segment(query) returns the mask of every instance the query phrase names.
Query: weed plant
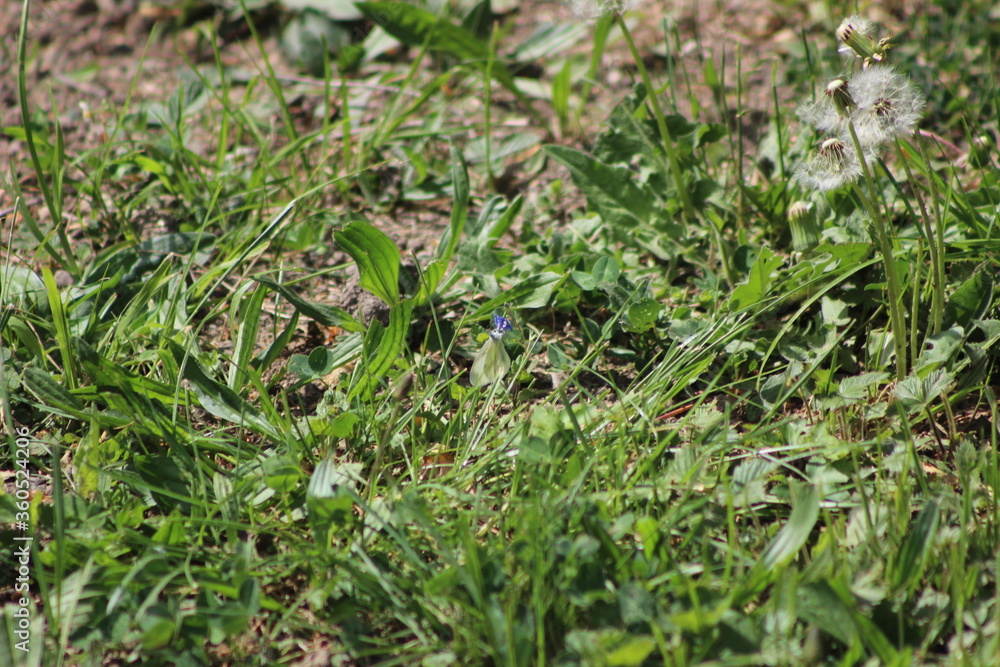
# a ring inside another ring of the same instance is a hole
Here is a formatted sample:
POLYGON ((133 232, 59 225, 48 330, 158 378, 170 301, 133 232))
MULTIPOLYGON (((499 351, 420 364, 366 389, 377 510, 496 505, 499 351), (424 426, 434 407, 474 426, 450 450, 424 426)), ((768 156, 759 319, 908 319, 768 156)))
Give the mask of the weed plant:
POLYGON ((654 22, 655 8, 612 3, 586 9, 578 21, 539 21, 528 30, 494 4, 367 2, 336 18, 314 8, 284 14, 280 41, 250 2, 174 32, 195 31, 211 59, 189 67, 163 99, 144 99, 131 88, 118 105, 88 109, 97 145, 68 142, 63 113, 36 100, 30 3, 25 0, 16 48, 20 122, 3 130, 20 152, 0 181, 9 203, 0 271, 0 405, 6 436, 0 504, 0 664, 62 664, 988 665, 1000 654, 1000 457, 998 453, 997 170, 983 137, 995 133, 996 88, 949 49, 939 81, 916 61, 921 39, 972 30, 996 44, 997 25, 959 24, 978 14, 932 3, 941 24, 921 14, 893 49, 871 22, 853 15, 835 32, 849 59, 800 111, 801 132, 781 91, 822 68, 832 37, 807 37, 772 75, 773 109, 747 109, 755 55, 719 46, 694 66, 688 50, 700 20, 654 22), (232 66, 216 27, 243 25, 257 70, 232 66), (605 67, 621 53, 628 85, 615 89, 605 67), (287 74, 276 43, 317 78, 287 74), (948 97, 976 77, 979 101, 948 97))

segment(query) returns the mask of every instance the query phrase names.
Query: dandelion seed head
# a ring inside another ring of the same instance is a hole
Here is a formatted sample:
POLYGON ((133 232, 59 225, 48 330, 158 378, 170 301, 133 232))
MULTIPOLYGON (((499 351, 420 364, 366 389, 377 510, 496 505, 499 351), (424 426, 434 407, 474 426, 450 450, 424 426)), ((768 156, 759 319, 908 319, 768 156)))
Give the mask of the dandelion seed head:
POLYGON ((849 124, 853 124, 860 143, 866 147, 878 146, 912 134, 922 116, 924 102, 919 90, 909 78, 888 66, 869 67, 858 73, 849 83, 841 79, 834 80, 826 88, 824 97, 799 109, 800 118, 817 129, 846 139, 849 135, 849 124))
MULTIPOLYGON (((862 167, 855 150, 848 147, 841 139, 831 138, 823 141, 818 150, 803 161, 796 170, 794 177, 806 187, 823 192, 835 189, 856 181, 862 175, 862 167)), ((877 154, 872 150, 865 149, 865 162, 870 162, 877 158, 877 154)))
POLYGON ((924 101, 919 90, 908 77, 887 66, 865 68, 851 82, 858 108, 851 114, 860 142, 865 145, 883 144, 912 134, 921 118, 924 107, 924 101))
POLYGON ((570 5, 577 16, 589 20, 613 14, 621 14, 636 8, 641 4, 641 0, 569 0, 570 5))

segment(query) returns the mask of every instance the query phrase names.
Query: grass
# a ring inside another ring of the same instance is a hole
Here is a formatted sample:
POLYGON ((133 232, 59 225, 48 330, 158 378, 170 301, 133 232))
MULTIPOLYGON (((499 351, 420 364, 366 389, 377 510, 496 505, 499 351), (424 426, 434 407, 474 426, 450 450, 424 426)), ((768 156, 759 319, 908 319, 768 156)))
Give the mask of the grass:
MULTIPOLYGON (((785 86, 807 99, 843 68, 832 32, 841 16, 807 28, 762 95, 774 108, 749 109, 751 53, 726 49, 700 69, 678 55, 678 25, 646 22, 668 46, 667 59, 643 61, 642 10, 589 26, 549 24, 526 36, 509 17, 388 3, 361 3, 349 49, 303 51, 322 77, 289 79, 260 24, 246 31, 256 72, 225 65, 217 46, 209 66, 191 64, 178 88, 85 118, 103 126, 98 145, 67 145, 57 109, 30 105, 31 31, 18 40, 22 125, 2 128, 25 149, 1 184, 12 207, 0 279, 0 392, 8 445, 2 461, 3 662, 30 665, 153 664, 842 665, 988 665, 1000 651, 1000 456, 998 446, 997 171, 990 143, 996 131, 994 71, 973 58, 974 44, 997 42, 981 2, 916 14, 888 56, 927 94, 921 129, 867 168, 865 188, 811 192, 791 177, 818 139, 798 123, 785 86), (467 376, 497 312, 508 313, 515 329, 500 336, 512 366, 502 380, 476 389, 467 376), (613 52, 637 84, 617 92, 600 79, 613 52), (781 118, 747 155, 751 111, 781 118), (17 552, 23 536, 32 536, 27 591, 19 586, 17 552), (512 52, 538 57, 542 84, 516 68, 512 52), (936 71, 920 53, 951 42, 936 71), (613 108, 594 117, 594 94, 613 95, 613 108), (404 50, 375 58, 388 35, 404 50), (302 96, 319 101, 315 115, 298 108, 302 96), (169 221, 164 230, 148 225, 150 211, 169 221)), ((196 30, 215 45, 211 21, 173 30, 196 30)), ((289 14, 289 21, 321 21, 318 14, 289 14)))

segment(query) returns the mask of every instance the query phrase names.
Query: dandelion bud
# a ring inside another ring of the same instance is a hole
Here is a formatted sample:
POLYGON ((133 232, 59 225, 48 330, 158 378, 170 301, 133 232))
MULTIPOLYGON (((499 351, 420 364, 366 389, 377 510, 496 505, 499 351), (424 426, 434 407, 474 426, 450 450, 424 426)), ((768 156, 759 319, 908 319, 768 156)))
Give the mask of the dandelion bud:
POLYGON ((848 116, 851 110, 857 108, 857 106, 849 91, 848 83, 845 80, 837 78, 830 82, 825 91, 825 95, 830 98, 839 115, 844 117, 848 116))
POLYGON ((992 156, 995 151, 996 147, 991 135, 983 134, 973 140, 970 147, 969 158, 969 164, 977 168, 982 168, 991 166, 992 162, 992 156))
POLYGON ((843 52, 853 51, 859 57, 865 60, 882 59, 876 58, 877 52, 876 43, 872 36, 874 27, 871 21, 859 15, 853 15, 841 22, 836 31, 836 37, 845 46, 839 49, 843 52))
POLYGON ((411 391, 414 384, 415 378, 414 373, 408 372, 399 380, 394 389, 393 393, 393 397, 396 401, 401 402, 407 398, 411 391))
POLYGON ((805 201, 796 201, 788 208, 788 215, 789 229, 791 234, 793 249, 797 251, 809 250, 817 245, 819 241, 819 230, 813 204, 805 201))

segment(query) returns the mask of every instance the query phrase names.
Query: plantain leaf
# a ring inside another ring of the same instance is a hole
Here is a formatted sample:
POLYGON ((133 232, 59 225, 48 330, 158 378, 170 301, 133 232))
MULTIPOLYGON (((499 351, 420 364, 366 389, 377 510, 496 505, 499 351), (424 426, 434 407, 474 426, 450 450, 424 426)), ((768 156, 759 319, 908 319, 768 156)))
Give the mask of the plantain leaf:
POLYGON ((258 277, 253 280, 279 293, 292 304, 298 312, 325 326, 339 326, 347 331, 356 332, 364 331, 364 327, 345 311, 335 307, 317 303, 303 298, 290 289, 267 278, 258 277))
POLYGON ((364 339, 364 357, 367 363, 364 368, 365 373, 361 381, 352 391, 352 395, 356 395, 360 392, 369 391, 374 385, 378 378, 385 375, 401 355, 404 348, 409 327, 413 300, 403 300, 390 310, 389 325, 383 328, 377 321, 373 321, 364 339))
POLYGON ((400 299, 399 286, 400 252, 389 237, 365 221, 356 221, 334 234, 337 245, 351 256, 359 267, 359 285, 381 299, 390 306, 398 304, 400 299))

